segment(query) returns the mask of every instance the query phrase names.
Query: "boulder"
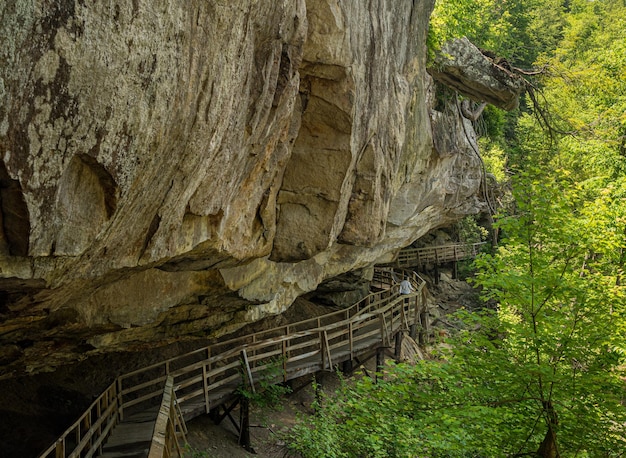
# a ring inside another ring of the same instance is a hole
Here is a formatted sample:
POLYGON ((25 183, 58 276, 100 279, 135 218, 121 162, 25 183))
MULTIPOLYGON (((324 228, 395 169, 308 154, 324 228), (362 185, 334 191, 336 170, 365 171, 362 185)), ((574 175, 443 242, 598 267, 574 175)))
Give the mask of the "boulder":
POLYGON ((524 88, 524 80, 517 74, 513 72, 505 59, 492 58, 485 54, 465 37, 458 39, 454 39, 446 43, 438 53, 433 64, 429 69, 429 73, 439 82, 477 102, 486 102, 508 111, 517 108, 520 94, 524 88))

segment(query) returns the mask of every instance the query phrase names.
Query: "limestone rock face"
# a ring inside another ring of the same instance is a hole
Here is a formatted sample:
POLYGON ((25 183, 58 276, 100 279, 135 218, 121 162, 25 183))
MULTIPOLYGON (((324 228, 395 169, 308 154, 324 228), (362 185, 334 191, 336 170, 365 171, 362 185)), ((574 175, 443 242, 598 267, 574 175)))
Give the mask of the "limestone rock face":
POLYGON ((432 110, 432 82, 427 73, 425 41, 432 0, 376 0, 368 3, 331 0, 242 1, 238 0, 145 0, 97 2, 66 0, 49 3, 6 0, 1 3, 0 100, 0 377, 38 372, 103 351, 140 349, 198 336, 218 337, 264 316, 283 312, 298 296, 316 289, 321 282, 384 260, 432 229, 479 210, 480 167, 469 143, 442 150, 432 142, 462 118, 432 110))

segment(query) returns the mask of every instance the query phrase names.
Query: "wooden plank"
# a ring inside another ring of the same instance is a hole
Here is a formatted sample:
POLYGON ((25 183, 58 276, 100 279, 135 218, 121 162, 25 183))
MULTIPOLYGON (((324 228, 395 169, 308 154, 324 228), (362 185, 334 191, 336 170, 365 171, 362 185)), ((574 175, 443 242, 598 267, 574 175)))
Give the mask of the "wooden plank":
POLYGON ((295 356, 291 356, 287 361, 291 363, 292 362, 294 362, 309 358, 310 358, 319 354, 320 354, 321 350, 321 349, 318 348, 310 352, 304 353, 300 355, 295 356))
POLYGON ((132 457, 146 457, 153 437, 155 418, 139 422, 125 422, 118 425, 112 432, 109 438, 102 448, 102 453, 96 456, 100 458, 109 458, 125 456, 132 457))
POLYGON ((328 359, 329 366, 329 370, 332 370, 333 365, 332 364, 332 359, 329 346, 327 332, 323 331, 324 342, 324 346, 326 350, 326 355, 328 359))
POLYGON ((295 352, 302 349, 316 345, 316 343, 317 339, 313 339, 295 344, 290 344, 288 348, 291 353, 295 352))
POLYGON ((355 336, 354 341, 358 343, 358 342, 372 337, 373 336, 380 336, 380 331, 381 330, 377 329, 363 334, 359 334, 355 336))
POLYGON ((244 366, 248 380, 248 382, 249 386, 252 391, 252 393, 255 393, 254 381, 250 367, 245 347, 241 352, 242 357, 244 366))
MULTIPOLYGON (((155 379, 152 379, 143 383, 137 384, 139 385, 134 385, 120 391, 120 393, 122 396, 130 394, 140 390, 163 382, 166 380, 167 376, 163 375, 155 379)), ((159 387, 159 391, 163 390, 159 387)))
POLYGON ((208 394, 209 380, 207 374, 207 367, 205 364, 203 367, 202 377, 203 389, 203 395, 205 402, 205 413, 209 414, 210 410, 209 399, 208 394))
POLYGON ((272 358, 273 357, 278 356, 283 354, 282 345, 287 342, 283 340, 283 343, 277 344, 281 346, 281 348, 264 353, 258 354, 255 356, 248 359, 250 363, 272 358))
POLYGON ((232 375, 223 379, 216 381, 210 385, 210 392, 214 389, 239 379, 241 378, 241 374, 237 373, 236 373, 232 375))
POLYGON ((218 375, 223 372, 225 372, 230 369, 238 368, 240 364, 241 363, 237 360, 224 366, 218 367, 211 370, 207 371, 207 376, 209 377, 213 377, 218 375))
POLYGON ((332 351, 333 350, 337 348, 349 348, 349 341, 347 340, 340 340, 334 343, 329 343, 329 347, 332 351))
POLYGON ((178 397, 178 401, 182 403, 188 401, 189 399, 193 399, 204 395, 204 388, 202 387, 198 389, 188 393, 186 393, 183 395, 179 395, 178 397))
POLYGON ((178 391, 193 385, 198 384, 202 382, 206 379, 205 376, 205 370, 203 372, 191 377, 176 381, 175 389, 178 391))
POLYGON ((125 409, 141 403, 148 400, 158 396, 162 394, 162 390, 154 392, 153 392, 132 400, 124 402, 123 406, 120 407, 120 411, 122 407, 125 409))
POLYGON ((317 363, 304 366, 295 371, 288 373, 288 380, 291 380, 299 378, 309 374, 318 372, 323 369, 323 368, 319 362, 317 363))
POLYGON ((180 368, 174 371, 169 374, 176 378, 186 374, 195 370, 199 370, 205 367, 208 363, 208 359, 204 359, 194 363, 180 368))

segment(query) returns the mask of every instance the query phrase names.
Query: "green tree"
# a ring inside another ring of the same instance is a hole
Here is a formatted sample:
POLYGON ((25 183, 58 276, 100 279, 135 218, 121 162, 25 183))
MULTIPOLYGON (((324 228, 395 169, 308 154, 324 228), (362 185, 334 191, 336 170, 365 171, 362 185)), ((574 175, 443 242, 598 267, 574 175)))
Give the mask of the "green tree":
POLYGON ((626 304, 623 287, 618 283, 619 269, 614 253, 624 247, 623 227, 615 228, 616 221, 623 220, 625 213, 606 193, 594 201, 594 206, 585 205, 586 189, 572 185, 567 173, 555 174, 548 181, 533 171, 517 177, 516 195, 517 213, 499 222, 507 236, 507 242, 494 256, 486 256, 478 261, 479 272, 476 282, 484 289, 486 296, 498 302, 499 332, 503 333, 507 353, 514 359, 519 380, 524 381, 520 391, 532 399, 529 412, 537 421, 536 431, 542 426, 544 434, 538 453, 541 457, 573 456, 583 450, 591 456, 618 456, 626 446, 624 423, 625 409, 620 403, 624 388, 622 380, 625 350, 626 304))
POLYGON ((475 44, 481 48, 494 52, 521 67, 530 67, 542 52, 553 49, 561 36, 564 20, 562 16, 565 0, 437 0, 431 19, 429 37, 429 43, 432 50, 438 50, 443 43, 453 38, 466 36, 475 44))
POLYGON ((318 415, 297 425, 290 443, 305 456, 545 457, 620 457, 626 448, 626 294, 624 284, 626 251, 626 4, 621 0, 550 0, 545 1, 439 0, 434 12, 430 39, 433 49, 450 38, 465 35, 481 48, 490 49, 522 66, 531 64, 548 70, 534 83, 540 91, 545 112, 535 117, 523 100, 519 111, 505 119, 493 109, 483 121, 490 138, 481 140, 481 146, 491 152, 488 162, 494 175, 505 167, 512 177, 514 204, 498 221, 504 240, 495 252, 477 259, 476 283, 496 309, 473 314, 460 312, 455 319, 464 330, 451 338, 436 360, 421 362, 415 366, 389 366, 384 383, 375 384, 367 379, 343 386, 334 400, 321 403, 318 415), (553 130, 547 135, 545 120, 553 130))
POLYGON ((579 207, 587 192, 581 187, 572 190, 567 173, 546 181, 532 170, 516 178, 517 213, 499 221, 508 238, 495 254, 481 256, 476 282, 483 288, 485 297, 498 302, 497 311, 486 310, 480 314, 460 313, 456 320, 466 329, 452 338, 438 360, 420 362, 416 367, 401 365, 388 367, 385 381, 377 384, 365 378, 352 385, 345 384, 335 398, 320 405, 319 414, 296 427, 290 444, 304 456, 501 457, 524 456, 555 457, 619 457, 626 448, 626 411, 621 402, 624 396, 624 358, 626 354, 626 298, 615 253, 624 248, 624 208, 612 200, 622 191, 614 190, 601 195, 595 205, 579 207))

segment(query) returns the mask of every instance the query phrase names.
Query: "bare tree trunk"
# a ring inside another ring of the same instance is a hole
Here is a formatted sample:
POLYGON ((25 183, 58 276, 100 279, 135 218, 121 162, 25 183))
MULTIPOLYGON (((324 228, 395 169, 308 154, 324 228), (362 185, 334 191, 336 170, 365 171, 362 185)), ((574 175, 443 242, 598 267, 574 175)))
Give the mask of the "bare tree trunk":
POLYGON ((551 428, 549 428, 544 439, 541 444, 537 452, 537 455, 542 458, 559 458, 560 456, 556 443, 556 435, 555 431, 551 428))
POLYGON ((543 401, 544 411, 546 415, 548 430, 545 437, 540 446, 537 452, 537 456, 543 458, 560 458, 560 454, 558 450, 556 433, 556 429, 558 422, 557 414, 554 410, 552 403, 549 401, 543 401))

